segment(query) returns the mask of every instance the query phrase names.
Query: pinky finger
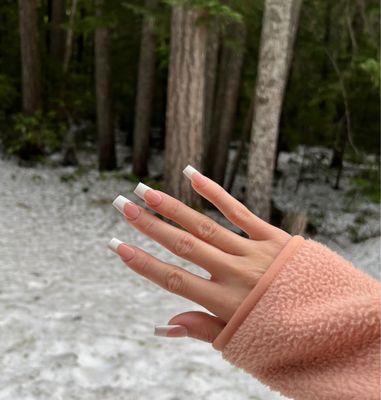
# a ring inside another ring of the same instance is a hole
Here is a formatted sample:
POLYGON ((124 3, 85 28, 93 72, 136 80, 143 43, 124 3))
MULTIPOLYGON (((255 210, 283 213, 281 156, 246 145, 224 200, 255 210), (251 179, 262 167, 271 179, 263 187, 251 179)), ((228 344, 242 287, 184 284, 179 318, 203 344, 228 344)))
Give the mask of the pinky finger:
POLYGON ((226 323, 221 319, 212 315, 202 312, 195 312, 187 312, 177 315, 170 320, 166 326, 159 326, 155 327, 155 334, 159 336, 174 337, 186 336, 210 343, 213 342, 226 325, 226 323))

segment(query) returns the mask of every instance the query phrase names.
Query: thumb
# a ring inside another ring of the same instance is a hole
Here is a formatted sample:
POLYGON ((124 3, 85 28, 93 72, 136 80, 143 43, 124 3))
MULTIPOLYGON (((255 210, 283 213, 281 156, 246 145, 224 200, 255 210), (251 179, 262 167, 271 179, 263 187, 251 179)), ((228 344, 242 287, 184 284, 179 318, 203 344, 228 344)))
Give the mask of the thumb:
MULTIPOLYGON (((213 342, 218 335, 227 324, 221 319, 212 315, 202 312, 193 311, 191 312, 186 312, 175 316, 168 322, 168 326, 173 325, 179 325, 186 328, 186 335, 183 329, 184 335, 181 336, 186 336, 207 342, 213 342)), ((166 328, 165 336, 169 337, 174 336, 180 336, 175 333, 179 330, 173 329, 174 335, 171 335, 171 330, 166 328)), ((160 335, 160 331, 156 333, 160 335)))

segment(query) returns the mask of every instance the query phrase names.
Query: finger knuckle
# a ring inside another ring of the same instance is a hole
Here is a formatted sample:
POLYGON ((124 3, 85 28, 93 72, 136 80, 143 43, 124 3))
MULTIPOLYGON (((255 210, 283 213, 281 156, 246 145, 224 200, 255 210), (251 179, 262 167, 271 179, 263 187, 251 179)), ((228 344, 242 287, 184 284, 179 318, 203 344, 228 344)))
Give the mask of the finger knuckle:
POLYGON ((218 203, 221 199, 226 193, 224 189, 221 186, 217 185, 218 186, 214 187, 210 194, 210 200, 213 204, 218 203))
POLYGON ((240 223, 247 222, 247 220, 251 217, 251 213, 250 212, 245 206, 242 205, 238 207, 235 207, 228 213, 227 218, 232 221, 236 223, 240 223))
POLYGON ((150 258, 146 255, 141 255, 138 259, 136 263, 136 268, 138 268, 141 275, 148 275, 150 270, 151 270, 151 262, 150 258))
POLYGON ((184 293, 185 289, 185 281, 182 273, 178 271, 172 271, 167 274, 165 281, 165 286, 168 291, 174 293, 179 294, 184 293))
POLYGON ((178 200, 174 200, 169 206, 167 216, 168 218, 173 219, 177 216, 179 209, 179 208, 181 204, 178 200))
POLYGON ((197 231, 199 237, 203 239, 209 239, 213 237, 216 234, 217 230, 217 224, 213 221, 207 218, 205 218, 198 224, 197 231))
POLYGON ((143 227, 142 227, 144 232, 148 234, 154 231, 155 227, 155 221, 150 219, 144 223, 143 227))
POLYGON ((200 333, 200 339, 204 340, 205 341, 210 343, 214 341, 215 337, 209 328, 204 327, 200 333))
POLYGON ((191 253, 194 247, 194 238, 189 234, 182 234, 176 242, 174 248, 174 253, 179 256, 183 257, 191 253))

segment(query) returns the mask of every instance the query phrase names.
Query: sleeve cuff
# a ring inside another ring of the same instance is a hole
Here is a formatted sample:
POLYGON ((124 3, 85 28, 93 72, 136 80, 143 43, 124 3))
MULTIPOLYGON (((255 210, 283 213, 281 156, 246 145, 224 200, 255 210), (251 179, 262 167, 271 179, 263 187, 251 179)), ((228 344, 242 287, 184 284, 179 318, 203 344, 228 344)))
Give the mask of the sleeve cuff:
POLYGON ((298 250, 304 241, 304 238, 300 236, 294 236, 289 241, 276 258, 250 293, 241 304, 220 334, 216 338, 213 343, 213 347, 217 350, 222 351, 240 325, 241 325, 274 280, 282 267, 298 250))

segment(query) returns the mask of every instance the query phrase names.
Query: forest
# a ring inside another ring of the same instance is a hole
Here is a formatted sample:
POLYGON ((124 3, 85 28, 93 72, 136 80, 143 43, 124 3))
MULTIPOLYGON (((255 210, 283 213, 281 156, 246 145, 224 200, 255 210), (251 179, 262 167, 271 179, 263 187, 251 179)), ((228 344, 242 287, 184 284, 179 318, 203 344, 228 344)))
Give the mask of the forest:
POLYGON ((133 191, 139 181, 174 196, 236 233, 244 235, 194 191, 182 171, 189 163, 214 180, 261 218, 293 234, 300 234, 323 243, 372 277, 379 277, 381 235, 380 228, 380 2, 372 0, 0 0, 0 400, 148 400, 283 400, 287 399, 226 362, 208 344, 188 338, 170 340, 154 336, 153 325, 167 324, 173 316, 185 310, 203 311, 203 307, 163 290, 125 267, 106 247, 112 236, 146 251, 161 260, 207 278, 205 270, 176 256, 128 224, 112 206, 112 201, 120 194, 143 205, 133 191))
POLYGON ((170 193, 197 206, 201 206, 189 187, 180 180, 178 172, 188 163, 200 169, 231 191, 238 170, 246 175, 245 200, 262 218, 269 219, 272 214, 271 199, 279 152, 295 150, 299 146, 320 146, 330 150, 330 167, 336 171, 332 185, 338 190, 346 159, 361 164, 365 155, 374 154, 376 162, 358 178, 358 184, 377 198, 379 147, 379 98, 380 76, 379 51, 379 3, 374 0, 342 0, 335 2, 320 0, 265 1, 173 0, 120 1, 60 0, 4 0, 0 6, 0 137, 4 154, 14 156, 27 163, 44 162, 52 153, 60 153, 62 165, 81 165, 80 153, 97 154, 97 167, 101 170, 111 170, 126 165, 131 165, 130 179, 155 178, 170 193), (165 163, 162 171, 149 171, 150 154, 162 150, 165 163), (117 143, 131 146, 131 154, 124 159, 116 160, 117 143))

